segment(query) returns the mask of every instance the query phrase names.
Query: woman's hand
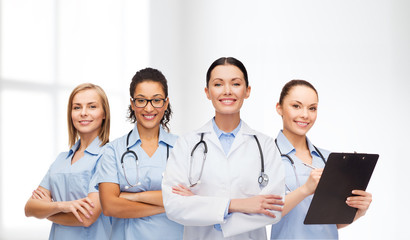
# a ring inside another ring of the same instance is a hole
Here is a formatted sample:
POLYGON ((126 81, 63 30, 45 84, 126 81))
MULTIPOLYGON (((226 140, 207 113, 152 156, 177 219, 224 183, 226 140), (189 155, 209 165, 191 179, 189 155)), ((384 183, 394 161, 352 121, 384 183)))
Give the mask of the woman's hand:
POLYGON ((364 191, 362 190, 353 190, 352 193, 353 194, 358 196, 351 196, 347 198, 346 203, 348 206, 359 209, 358 210, 355 219, 364 216, 372 201, 372 194, 364 191))
MULTIPOLYGON (((352 193, 353 194, 358 196, 351 196, 347 198, 346 203, 349 206, 358 209, 355 216, 353 221, 355 221, 359 218, 363 216, 364 216, 372 201, 372 194, 369 193, 362 190, 353 190, 352 193)), ((350 224, 337 224, 337 228, 339 229, 347 226, 350 224)))
POLYGON ((275 218, 276 216, 268 210, 278 211, 282 211, 282 207, 284 203, 281 196, 277 195, 258 195, 253 197, 241 199, 232 199, 229 208, 229 212, 255 213, 262 214, 275 218))
POLYGON ((322 174, 323 170, 323 168, 319 168, 321 169, 314 169, 311 171, 308 179, 304 185, 302 185, 302 190, 303 190, 305 194, 310 195, 314 193, 315 191, 322 174))
POLYGON ((172 188, 172 192, 179 195, 184 196, 193 196, 194 194, 192 193, 190 189, 181 184, 178 184, 180 185, 174 186, 172 188))
POLYGON ((57 202, 60 210, 62 212, 67 213, 72 212, 76 218, 81 222, 83 222, 82 218, 81 217, 78 212, 79 210, 86 218, 90 218, 90 215, 94 215, 91 209, 94 208, 94 203, 87 197, 85 198, 84 198, 72 201, 61 202, 57 202))
POLYGON ((48 202, 52 202, 52 200, 51 196, 47 194, 47 193, 43 191, 39 188, 35 190, 34 190, 32 194, 32 199, 37 199, 42 200, 48 202))

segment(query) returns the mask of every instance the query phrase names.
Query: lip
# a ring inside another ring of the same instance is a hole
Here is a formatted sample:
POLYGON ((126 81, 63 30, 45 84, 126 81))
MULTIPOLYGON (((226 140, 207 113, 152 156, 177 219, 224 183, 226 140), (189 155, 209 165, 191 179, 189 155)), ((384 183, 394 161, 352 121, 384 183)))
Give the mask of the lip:
POLYGON ((93 121, 91 120, 82 120, 78 122, 80 123, 80 124, 84 126, 88 125, 93 121))
POLYGON ((232 98, 222 98, 224 99, 219 99, 219 103, 220 102, 224 105, 233 105, 236 101, 236 99, 232 98))
POLYGON ((309 123, 308 122, 296 121, 294 122, 298 125, 297 126, 301 127, 305 127, 309 126, 309 123))
POLYGON ((154 119, 156 119, 154 118, 158 115, 156 114, 142 114, 143 118, 146 120, 150 121, 154 119))

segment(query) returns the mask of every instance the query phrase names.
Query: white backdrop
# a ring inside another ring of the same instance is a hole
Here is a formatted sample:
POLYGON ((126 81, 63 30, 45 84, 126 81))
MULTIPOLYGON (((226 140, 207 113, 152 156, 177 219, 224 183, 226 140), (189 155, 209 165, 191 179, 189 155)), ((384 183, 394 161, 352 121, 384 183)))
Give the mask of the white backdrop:
POLYGON ((213 116, 213 108, 204 93, 206 71, 211 62, 222 56, 232 56, 241 60, 247 67, 252 91, 241 112, 242 119, 254 128, 275 138, 281 127, 281 121, 275 110, 281 87, 288 81, 295 78, 308 80, 318 89, 320 101, 318 119, 309 136, 316 146, 334 151, 379 153, 380 157, 368 189, 373 195, 373 202, 366 216, 347 228, 340 230, 340 239, 405 239, 406 217, 410 211, 407 201, 410 197, 405 185, 410 179, 404 170, 410 167, 407 155, 399 153, 408 147, 410 130, 406 122, 410 117, 410 85, 408 77, 410 73, 410 2, 403 0, 325 1, 220 1, 214 0, 130 1, 98 1, 38 0, 35 5, 28 0, 0 0, 1 13, 0 68, 1 83, 0 131, 1 205, 0 236, 4 239, 43 239, 47 237, 50 225, 47 221, 24 217, 23 211, 24 205, 31 192, 38 184, 58 152, 67 150, 65 114, 68 94, 75 85, 82 82, 93 82, 103 87, 109 96, 113 118, 111 140, 125 134, 132 126, 125 121, 129 82, 135 71, 147 66, 161 69, 169 81, 170 97, 174 112, 171 127, 172 133, 183 134, 199 127, 213 116))

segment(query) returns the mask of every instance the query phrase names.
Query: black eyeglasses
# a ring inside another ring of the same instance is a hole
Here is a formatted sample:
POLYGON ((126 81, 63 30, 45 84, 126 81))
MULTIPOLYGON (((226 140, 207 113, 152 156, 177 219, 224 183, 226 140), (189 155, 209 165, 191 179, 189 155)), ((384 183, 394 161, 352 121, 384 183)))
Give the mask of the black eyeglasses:
POLYGON ((166 99, 156 98, 152 99, 138 98, 133 98, 132 101, 134 103, 135 107, 139 108, 143 108, 147 106, 148 102, 150 102, 153 107, 156 108, 161 108, 165 105, 166 99))

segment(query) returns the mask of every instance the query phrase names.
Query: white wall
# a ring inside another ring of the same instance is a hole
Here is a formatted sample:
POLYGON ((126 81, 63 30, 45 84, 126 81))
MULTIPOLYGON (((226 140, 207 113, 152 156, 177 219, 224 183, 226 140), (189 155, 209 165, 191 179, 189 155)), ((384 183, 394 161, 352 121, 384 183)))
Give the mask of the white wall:
POLYGON ((409 144, 410 128, 406 122, 410 117, 409 103, 410 47, 410 2, 402 0, 325 1, 236 1, 198 0, 146 1, 142 6, 128 1, 39 1, 45 8, 29 4, 28 0, 1 0, 0 75, 1 79, 0 126, 0 167, 2 173, 9 172, 12 176, 0 179, 1 187, 0 231, 8 233, 7 239, 24 239, 27 233, 19 236, 16 229, 24 224, 31 233, 42 232, 46 237, 50 225, 46 221, 23 217, 24 203, 41 179, 56 154, 66 149, 65 109, 69 91, 79 82, 91 81, 101 85, 108 91, 114 116, 113 139, 125 133, 131 126, 123 120, 128 97, 128 84, 134 72, 148 65, 162 70, 169 80, 170 96, 175 113, 170 126, 174 133, 182 134, 199 127, 213 116, 213 109, 203 93, 206 71, 211 62, 222 56, 234 56, 241 60, 248 70, 252 91, 241 112, 243 119, 252 127, 274 137, 282 126, 274 108, 281 88, 287 81, 297 78, 311 81, 318 90, 320 100, 318 121, 308 136, 317 146, 335 151, 380 153, 380 158, 368 188, 373 195, 373 202, 366 216, 351 226, 340 231, 340 239, 404 239, 407 225, 405 215, 410 212, 407 202, 410 196, 404 183, 410 180, 405 170, 410 167, 407 154, 400 154, 409 144), (52 95, 34 93, 11 81, 12 76, 38 85, 56 82, 53 86, 61 91, 55 104, 52 95), (25 144, 32 156, 5 157, 9 147, 15 152, 25 147, 19 144, 20 134, 31 140, 25 144), (28 124, 37 120, 40 111, 45 117, 44 130, 51 124, 59 132, 49 131, 45 134, 28 124), (44 15, 38 12, 58 9, 58 22, 53 22, 53 13, 44 21, 44 15), (42 52, 48 56, 39 67, 29 68, 42 52), (35 100, 34 109, 25 109, 25 102, 20 100, 28 96, 35 100), (13 9, 17 13, 31 13, 13 18, 6 14, 13 9), (34 21, 32 28, 41 26, 41 31, 29 32, 27 28, 34 21), (20 35, 12 35, 19 29, 23 29, 20 35), (3 99, 15 99, 12 105, 3 99), (13 196, 18 196, 13 205, 13 196))
POLYGON ((151 6, 151 63, 165 71, 171 83, 170 88, 175 114, 172 123, 173 131, 183 133, 199 127, 213 116, 213 109, 203 92, 206 71, 210 64, 220 56, 233 56, 243 61, 248 70, 252 90, 251 97, 246 101, 242 111, 242 118, 255 128, 275 137, 281 126, 281 121, 274 109, 282 86, 291 79, 305 79, 313 83, 319 92, 320 101, 318 121, 308 136, 318 146, 335 151, 354 151, 380 154, 380 158, 368 188, 373 195, 373 202, 366 216, 347 228, 340 230, 340 239, 405 239, 405 214, 410 212, 406 199, 410 196, 403 184, 410 179, 405 171, 410 165, 406 155, 399 154, 410 142, 408 138, 410 130, 406 122, 410 117, 410 96, 408 92, 410 88, 410 18, 408 14, 410 7, 409 1, 215 1, 174 1, 170 2, 154 1, 151 6))

